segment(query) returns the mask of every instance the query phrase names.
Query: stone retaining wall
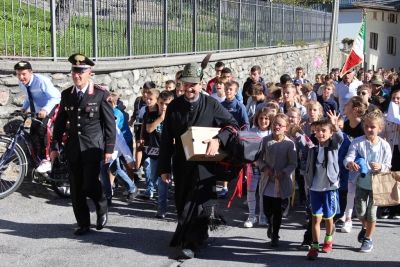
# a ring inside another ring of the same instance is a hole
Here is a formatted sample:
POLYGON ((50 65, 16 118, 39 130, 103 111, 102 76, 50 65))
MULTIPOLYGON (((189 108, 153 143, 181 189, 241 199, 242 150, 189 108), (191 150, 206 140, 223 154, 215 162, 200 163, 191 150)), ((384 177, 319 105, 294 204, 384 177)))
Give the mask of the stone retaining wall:
MULTIPOLYGON (((233 76, 242 86, 249 75, 252 65, 260 65, 262 70, 262 76, 266 82, 279 82, 279 77, 286 73, 294 77, 296 67, 300 66, 304 67, 308 80, 313 81, 316 73, 327 73, 328 45, 323 45, 312 45, 308 47, 285 47, 255 50, 217 53, 212 56, 209 64, 205 71, 204 79, 207 81, 215 76, 214 65, 216 61, 221 60, 233 71, 233 76), (322 57, 324 65, 315 70, 313 62, 316 57, 322 57)), ((160 89, 164 89, 166 80, 174 79, 175 73, 183 68, 185 62, 195 61, 200 62, 205 55, 187 56, 136 60, 106 61, 97 62, 93 70, 94 74, 91 78, 95 83, 119 94, 126 107, 127 113, 132 114, 134 101, 140 94, 140 88, 145 82, 153 81, 160 89)), ((4 118, 12 111, 18 109, 22 106, 25 97, 18 86, 16 76, 9 74, 16 61, 0 61, 0 131, 6 122, 4 118)), ((65 62, 30 61, 35 71, 50 78, 55 86, 61 91, 73 85, 69 71, 70 65, 65 62), (55 72, 41 71, 44 69, 53 69, 55 72)), ((334 66, 340 67, 340 51, 337 50, 334 66)))

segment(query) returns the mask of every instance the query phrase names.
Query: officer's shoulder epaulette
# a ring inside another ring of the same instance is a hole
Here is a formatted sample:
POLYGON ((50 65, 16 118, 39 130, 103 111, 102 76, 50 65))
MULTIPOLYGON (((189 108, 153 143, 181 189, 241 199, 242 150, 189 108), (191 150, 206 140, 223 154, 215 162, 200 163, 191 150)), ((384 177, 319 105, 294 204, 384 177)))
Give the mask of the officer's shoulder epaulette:
POLYGON ((94 87, 95 89, 103 91, 106 91, 106 89, 100 86, 95 84, 94 87))

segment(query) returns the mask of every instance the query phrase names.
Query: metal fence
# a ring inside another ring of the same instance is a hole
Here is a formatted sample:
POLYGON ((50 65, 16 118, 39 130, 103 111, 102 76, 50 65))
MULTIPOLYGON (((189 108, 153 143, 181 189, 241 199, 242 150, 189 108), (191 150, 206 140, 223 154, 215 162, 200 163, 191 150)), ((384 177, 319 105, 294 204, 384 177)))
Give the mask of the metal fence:
POLYGON ((294 6, 288 6, 260 0, 57 0, 0 0, 0 32, 4 37, 0 39, 0 58, 22 58, 63 59, 74 53, 79 52, 94 58, 127 58, 213 51, 249 49, 295 44, 301 42, 329 41, 331 18, 331 13, 294 6))

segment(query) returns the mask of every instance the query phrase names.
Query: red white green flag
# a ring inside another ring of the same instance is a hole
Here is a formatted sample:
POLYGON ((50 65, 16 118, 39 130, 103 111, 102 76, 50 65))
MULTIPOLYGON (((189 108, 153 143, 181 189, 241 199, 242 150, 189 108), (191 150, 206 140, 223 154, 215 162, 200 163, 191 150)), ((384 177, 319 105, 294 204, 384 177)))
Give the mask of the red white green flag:
POLYGON ((357 36, 353 44, 352 50, 351 51, 342 69, 340 76, 343 76, 348 71, 363 62, 363 60, 364 54, 366 50, 366 28, 365 17, 364 17, 359 31, 357 36))

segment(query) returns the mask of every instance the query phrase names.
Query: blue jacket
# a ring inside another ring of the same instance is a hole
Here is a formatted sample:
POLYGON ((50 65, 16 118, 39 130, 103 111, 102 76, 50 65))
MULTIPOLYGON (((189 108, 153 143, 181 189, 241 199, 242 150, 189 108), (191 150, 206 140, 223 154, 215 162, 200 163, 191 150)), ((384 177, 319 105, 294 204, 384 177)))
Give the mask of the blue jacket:
POLYGON ((350 139, 349 139, 348 135, 342 132, 343 136, 343 142, 341 146, 340 147, 338 155, 340 172, 339 176, 340 178, 339 185, 340 183, 339 190, 342 191, 347 191, 348 189, 349 174, 349 170, 344 166, 343 161, 346 155, 347 155, 348 149, 351 143, 350 139))
POLYGON ((125 118, 124 114, 116 107, 113 108, 114 115, 117 119, 116 122, 118 129, 120 129, 121 132, 124 138, 127 143, 131 141, 132 141, 133 136, 131 131, 130 130, 128 122, 125 118))
MULTIPOLYGON (((49 78, 37 74, 33 74, 28 86, 30 86, 30 90, 34 104, 35 108, 35 112, 37 113, 41 110, 45 110, 48 115, 56 105, 60 103, 61 98, 61 94, 59 90, 55 88, 49 78)), ((27 91, 26 86, 18 82, 18 84, 22 91, 26 96, 25 100, 23 104, 22 109, 26 110, 30 107, 30 103, 29 98, 27 91)))
POLYGON ((241 127, 246 124, 248 131, 250 128, 249 120, 248 118, 245 106, 241 103, 235 98, 232 102, 227 102, 229 101, 225 100, 221 103, 226 110, 230 113, 231 113, 234 118, 238 123, 239 127, 241 127))

